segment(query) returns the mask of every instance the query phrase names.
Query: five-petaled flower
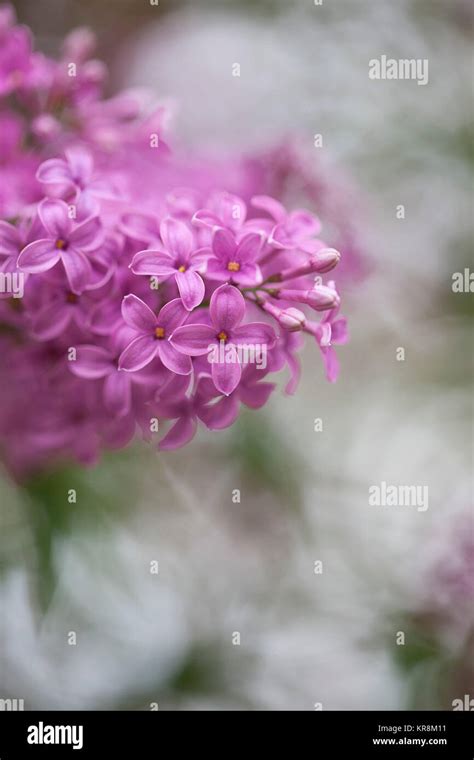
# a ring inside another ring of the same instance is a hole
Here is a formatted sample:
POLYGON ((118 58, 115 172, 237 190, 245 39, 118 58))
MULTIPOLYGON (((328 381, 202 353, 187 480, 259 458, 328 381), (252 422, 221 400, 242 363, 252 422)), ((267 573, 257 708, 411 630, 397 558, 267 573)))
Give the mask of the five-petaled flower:
POLYGON ((70 287, 73 293, 80 294, 88 287, 93 276, 91 264, 87 254, 98 249, 103 241, 103 231, 99 217, 92 217, 75 226, 69 215, 69 208, 63 200, 44 199, 38 207, 38 214, 48 236, 35 241, 26 246, 21 253, 18 260, 18 267, 22 270, 29 273, 42 273, 54 267, 60 260, 63 264, 70 287))
POLYGON ((189 314, 180 299, 174 299, 166 304, 157 315, 139 298, 132 294, 128 294, 122 302, 122 314, 124 321, 135 331, 136 336, 122 352, 119 359, 119 369, 131 372, 138 371, 147 365, 157 356, 168 369, 180 375, 189 375, 192 370, 192 364, 190 358, 179 352, 170 341, 170 336, 177 327, 182 324, 189 314))
MULTIPOLYGON (((273 347, 276 337, 273 328, 266 323, 254 322, 241 325, 246 309, 244 298, 238 289, 231 285, 223 284, 212 295, 209 308, 211 324, 191 324, 178 327, 173 333, 170 340, 172 345, 185 355, 192 356, 204 355, 223 342, 228 347, 243 345, 265 345, 269 348, 273 347)), ((224 395, 229 395, 236 387, 241 379, 242 369, 237 351, 234 352, 234 361, 213 361, 211 365, 212 378, 217 389, 224 395)))
POLYGON ((174 276, 183 303, 186 309, 190 311, 200 304, 204 298, 205 288, 202 278, 198 272, 204 269, 208 251, 195 249, 193 234, 186 224, 169 216, 160 223, 160 235, 166 250, 150 249, 138 252, 134 257, 130 266, 134 274, 156 276, 164 281, 174 276))
POLYGON ((261 235, 254 233, 249 233, 245 235, 237 242, 232 232, 226 229, 218 228, 214 234, 212 244, 213 255, 208 261, 206 274, 209 279, 232 282, 241 286, 250 287, 259 285, 262 281, 262 274, 256 261, 262 249, 263 239, 261 235))

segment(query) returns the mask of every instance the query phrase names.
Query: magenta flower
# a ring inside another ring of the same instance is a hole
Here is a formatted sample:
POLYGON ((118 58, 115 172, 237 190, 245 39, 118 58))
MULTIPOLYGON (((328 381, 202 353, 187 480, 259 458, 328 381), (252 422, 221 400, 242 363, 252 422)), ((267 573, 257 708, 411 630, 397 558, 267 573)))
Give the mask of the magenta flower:
POLYGON ((207 208, 198 210, 194 215, 192 219, 193 223, 212 230, 216 227, 222 227, 227 228, 235 233, 239 232, 245 221, 247 212, 246 205, 242 199, 235 195, 226 192, 214 194, 209 200, 207 208))
POLYGON ((135 331, 136 336, 123 351, 119 360, 119 369, 131 372, 136 372, 150 363, 156 356, 160 358, 165 367, 179 375, 189 375, 192 370, 192 363, 189 357, 182 354, 171 344, 170 337, 174 330, 183 323, 188 314, 182 303, 181 299, 175 299, 167 303, 157 315, 140 299, 131 293, 122 300, 122 314, 124 321, 135 331))
POLYGON ((244 287, 256 286, 262 282, 262 274, 256 261, 262 249, 263 237, 255 233, 246 234, 238 243, 231 232, 225 229, 217 229, 213 237, 212 246, 213 256, 208 261, 206 274, 211 279, 223 281, 229 281, 244 287))
MULTIPOLYGON (((265 346, 270 349, 274 344, 276 337, 273 329, 269 324, 256 322, 240 325, 245 315, 246 308, 244 298, 238 289, 230 285, 222 285, 213 293, 210 303, 210 316, 212 325, 202 324, 190 324, 177 328, 171 336, 171 344, 185 355, 194 356, 209 354, 212 349, 221 345, 233 349, 244 344, 265 346)), ((225 395, 229 395, 236 387, 241 379, 242 369, 237 350, 232 350, 225 353, 225 359, 211 362, 211 375, 217 389, 225 395)), ((216 356, 221 357, 218 350, 216 356)))
POLYGON ((93 217, 75 226, 69 217, 68 205, 63 201, 46 199, 39 204, 38 213, 41 221, 49 237, 37 240, 26 246, 21 253, 18 260, 18 267, 24 271, 35 274, 47 271, 61 261, 64 267, 72 292, 78 294, 82 293, 87 287, 92 277, 92 266, 86 253, 96 250, 101 244, 103 237, 101 223, 98 217, 93 217))
POLYGON ((165 251, 153 249, 138 252, 134 257, 130 266, 134 274, 157 276, 163 281, 174 276, 183 303, 186 309, 190 311, 201 303, 204 297, 205 289, 204 283, 198 271, 202 271, 207 257, 204 250, 194 250, 194 241, 192 233, 186 224, 169 216, 160 224, 160 235, 166 249, 165 251))
POLYGON ((254 196, 251 204, 256 208, 266 211, 277 222, 270 235, 268 242, 275 247, 286 249, 298 248, 310 252, 314 252, 312 240, 321 230, 320 221, 311 213, 303 209, 299 209, 288 213, 282 204, 268 196, 254 196))
POLYGON ((65 191, 70 190, 84 190, 89 184, 91 180, 93 171, 93 162, 91 153, 86 149, 77 146, 65 150, 66 159, 50 159, 44 162, 40 165, 36 174, 37 179, 44 184, 56 185, 65 191))

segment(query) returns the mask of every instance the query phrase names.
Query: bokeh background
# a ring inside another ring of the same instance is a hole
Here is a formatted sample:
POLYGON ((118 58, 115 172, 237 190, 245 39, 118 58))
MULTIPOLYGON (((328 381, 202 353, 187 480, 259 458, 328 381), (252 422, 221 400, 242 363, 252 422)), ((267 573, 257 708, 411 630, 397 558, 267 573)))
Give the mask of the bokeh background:
POLYGON ((175 107, 175 150, 225 153, 268 148, 294 140, 339 188, 345 186, 362 234, 363 272, 344 277, 344 312, 350 319, 351 342, 340 350, 342 369, 337 385, 327 385, 313 345, 304 351, 302 383, 295 397, 274 394, 263 411, 244 413, 236 425, 221 434, 204 431, 183 451, 159 454, 143 445, 104 458, 95 470, 60 469, 19 488, 4 474, 0 489, 0 698, 23 698, 27 709, 306 709, 452 709, 452 700, 474 694, 474 555, 472 469, 472 294, 452 292, 452 274, 472 266, 472 53, 473 5, 467 0, 358 0, 230 1, 112 0, 20 0, 15 3, 20 20, 34 28, 40 48, 55 53, 63 34, 78 25, 90 25, 98 34, 99 54, 111 66, 110 92, 127 85, 149 87, 175 107), (368 488, 381 482, 429 486, 429 509, 369 507, 368 488), (429 59, 429 83, 369 80, 368 61, 382 56, 429 59), (77 489, 77 504, 67 503, 69 488, 77 489), (230 76, 234 62, 241 64, 241 77, 230 76), (314 134, 323 134, 323 147, 314 148, 314 134), (396 218, 399 204, 405 206, 405 219, 396 218), (240 504, 232 500, 233 489, 240 489, 240 504), (406 360, 396 360, 401 346, 406 360))

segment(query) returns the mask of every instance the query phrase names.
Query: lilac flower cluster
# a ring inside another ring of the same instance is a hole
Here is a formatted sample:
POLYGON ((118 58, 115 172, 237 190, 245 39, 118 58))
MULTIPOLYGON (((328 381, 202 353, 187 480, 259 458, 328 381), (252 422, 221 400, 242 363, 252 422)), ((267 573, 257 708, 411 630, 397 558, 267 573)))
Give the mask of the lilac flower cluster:
POLYGON ((333 345, 347 341, 346 320, 338 315, 340 298, 333 280, 322 280, 338 263, 341 255, 319 238, 321 222, 307 210, 288 211, 277 199, 259 193, 244 161, 199 163, 174 158, 163 138, 167 114, 163 106, 154 107, 141 93, 127 92, 107 100, 101 94, 107 70, 91 57, 93 41, 89 32, 80 29, 66 38, 60 59, 55 62, 34 51, 29 30, 16 24, 10 7, 0 7, 0 159, 3 180, 0 195, 0 322, 1 368, 0 443, 5 461, 19 475, 59 457, 73 457, 83 464, 94 463, 102 449, 124 447, 140 430, 147 441, 166 423, 159 449, 176 449, 193 439, 199 421, 212 431, 228 427, 237 419, 241 404, 258 410, 277 387, 269 378, 287 367, 290 373, 285 392, 295 392, 300 370, 297 355, 306 333, 319 348, 329 381, 336 380, 339 366, 333 345))

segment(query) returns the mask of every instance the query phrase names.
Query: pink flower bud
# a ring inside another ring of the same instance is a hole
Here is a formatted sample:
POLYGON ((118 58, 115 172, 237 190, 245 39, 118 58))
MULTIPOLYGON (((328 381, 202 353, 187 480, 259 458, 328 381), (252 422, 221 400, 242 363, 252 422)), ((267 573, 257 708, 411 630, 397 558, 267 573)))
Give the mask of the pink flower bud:
POLYGON ((334 290, 325 286, 317 286, 310 290, 305 290, 281 289, 278 293, 278 297, 283 300, 299 302, 307 305, 318 311, 322 311, 334 308, 339 305, 340 301, 338 293, 334 290))
POLYGON ((330 248, 325 248, 312 255, 310 262, 312 267, 311 272, 325 273, 333 269, 340 262, 341 254, 336 249, 330 248))
POLYGON ((281 326, 292 332, 300 330, 304 327, 306 320, 304 313, 299 309, 291 307, 281 311, 278 320, 281 326))

